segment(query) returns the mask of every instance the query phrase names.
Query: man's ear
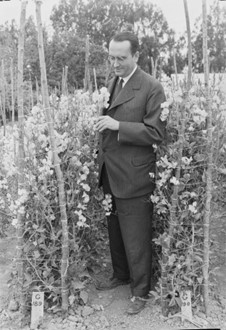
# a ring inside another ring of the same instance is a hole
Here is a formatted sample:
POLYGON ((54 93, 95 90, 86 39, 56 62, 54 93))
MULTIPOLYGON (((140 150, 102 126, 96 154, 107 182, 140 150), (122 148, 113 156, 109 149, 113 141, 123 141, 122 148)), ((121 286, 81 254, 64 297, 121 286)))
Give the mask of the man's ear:
POLYGON ((139 52, 138 51, 134 54, 134 58, 136 62, 136 64, 139 58, 139 52))

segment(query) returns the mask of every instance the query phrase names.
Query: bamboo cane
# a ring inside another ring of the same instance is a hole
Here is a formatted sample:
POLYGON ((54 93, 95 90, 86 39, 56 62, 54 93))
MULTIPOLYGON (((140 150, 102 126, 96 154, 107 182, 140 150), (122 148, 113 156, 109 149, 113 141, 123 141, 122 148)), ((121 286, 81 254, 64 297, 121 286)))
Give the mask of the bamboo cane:
POLYGON ((39 87, 37 77, 35 77, 36 83, 36 94, 37 102, 36 102, 38 105, 39 101, 39 87))
POLYGON ((3 58, 1 63, 2 75, 2 112, 4 132, 4 137, 6 134, 6 103, 5 86, 5 78, 4 61, 3 58))
MULTIPOLYGON (((168 275, 167 266, 171 250, 171 246, 173 241, 173 230, 177 222, 177 209, 178 201, 179 185, 174 185, 172 197, 171 196, 170 218, 168 232, 168 234, 165 240, 162 250, 162 272, 161 276, 162 282, 162 300, 161 298, 162 306, 162 314, 167 317, 169 312, 168 307, 168 302, 167 298, 168 290, 167 285, 168 275)), ((177 166, 175 176, 179 183, 181 175, 182 159, 184 147, 185 120, 185 116, 183 106, 182 109, 177 111, 177 115, 181 117, 178 118, 179 142, 177 162, 177 166)))
POLYGON ((11 78, 11 103, 12 119, 12 124, 14 127, 15 119, 15 113, 14 98, 14 79, 13 64, 13 58, 11 58, 11 64, 10 68, 11 78))
POLYGON ((97 91, 98 90, 97 83, 96 70, 94 66, 93 71, 94 76, 95 90, 97 91))
POLYGON ((67 95, 67 82, 68 70, 68 66, 66 66, 63 68, 62 79, 62 93, 63 95, 67 95))
MULTIPOLYGON (((22 0, 21 3, 20 29, 19 31, 18 54, 18 77, 17 81, 18 87, 18 125, 19 129, 18 154, 18 189, 23 189, 25 185, 25 180, 24 171, 25 165, 24 158, 25 160, 24 147, 24 123, 23 100, 23 79, 24 57, 24 48, 25 30, 26 12, 27 0, 22 0)), ((24 230, 24 214, 18 213, 17 217, 18 221, 17 232, 17 268, 19 289, 20 301, 20 307, 23 312, 25 305, 25 297, 23 293, 24 272, 23 255, 23 250, 24 242, 23 238, 24 230)))
POLYGON ((203 294, 205 310, 207 317, 209 313, 209 261, 210 253, 209 248, 210 224, 211 203, 212 195, 212 172, 213 154, 212 131, 212 112, 210 104, 209 79, 208 51, 207 40, 207 7, 206 0, 202 0, 203 32, 203 55, 204 71, 205 91, 207 104, 206 109, 208 114, 207 121, 207 159, 206 182, 206 198, 205 203, 204 224, 203 222, 204 230, 204 235, 203 258, 203 266, 202 270, 203 272, 203 280, 204 284, 203 287, 203 294))
POLYGON ((48 91, 46 72, 46 68, 44 52, 43 33, 42 27, 41 12, 41 0, 36 0, 36 15, 38 30, 38 35, 39 53, 41 73, 41 79, 43 96, 43 100, 46 113, 46 117, 48 122, 48 128, 50 137, 50 141, 53 155, 53 162, 57 178, 59 199, 62 229, 62 249, 61 272, 61 286, 62 308, 63 312, 67 312, 68 308, 68 289, 67 285, 68 269, 69 250, 68 229, 68 223, 66 209, 66 200, 64 186, 64 180, 60 165, 60 159, 58 156, 53 125, 50 111, 50 107, 48 91))
MULTIPOLYGON (((13 62, 13 58, 11 58, 10 72, 11 76, 11 103, 12 119, 12 123, 13 133, 14 131, 15 119, 15 115, 14 92, 14 77, 13 62)), ((13 140, 14 158, 14 163, 16 159, 16 143, 14 135, 13 136, 13 140)))
POLYGON ((178 77, 177 66, 176 60, 175 49, 173 49, 173 57, 174 69, 176 81, 176 89, 180 88, 179 87, 178 77))
POLYGON ((85 56, 85 74, 84 85, 84 89, 85 91, 89 91, 91 92, 90 74, 89 61, 90 52, 89 41, 89 35, 87 35, 86 39, 85 56))
POLYGON ((186 22, 187 31, 188 45, 188 80, 187 85, 188 83, 188 90, 189 90, 191 86, 192 72, 192 53, 191 36, 190 21, 188 7, 187 0, 184 0, 184 6, 186 22))
POLYGON ((31 109, 33 109, 34 105, 33 94, 32 83, 31 76, 30 78, 29 85, 30 95, 31 105, 31 109))

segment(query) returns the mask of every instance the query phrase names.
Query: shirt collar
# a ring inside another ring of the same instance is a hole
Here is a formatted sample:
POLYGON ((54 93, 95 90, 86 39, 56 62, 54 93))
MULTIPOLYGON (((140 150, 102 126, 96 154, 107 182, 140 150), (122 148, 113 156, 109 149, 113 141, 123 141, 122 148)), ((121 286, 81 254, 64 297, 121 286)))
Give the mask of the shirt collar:
POLYGON ((122 78, 121 79, 121 76, 119 81, 122 79, 123 79, 123 82, 122 87, 126 86, 125 85, 132 76, 136 70, 137 69, 137 65, 136 65, 132 72, 126 77, 122 78))

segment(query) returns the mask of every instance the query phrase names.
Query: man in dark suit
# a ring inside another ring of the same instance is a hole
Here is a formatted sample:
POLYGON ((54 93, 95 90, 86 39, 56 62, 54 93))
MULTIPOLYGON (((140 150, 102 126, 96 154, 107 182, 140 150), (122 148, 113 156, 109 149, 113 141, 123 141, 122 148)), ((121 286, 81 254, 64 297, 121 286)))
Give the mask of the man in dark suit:
POLYGON ((151 265, 151 223, 153 208, 150 199, 150 195, 154 189, 155 157, 153 145, 158 145, 163 140, 165 132, 165 124, 160 120, 161 105, 165 100, 163 88, 159 82, 137 66, 139 45, 137 37, 130 32, 121 32, 113 37, 109 45, 109 60, 115 71, 115 77, 109 82, 110 105, 98 119, 95 127, 100 133, 100 148, 98 156, 99 164, 100 183, 103 187, 104 192, 112 194, 113 204, 112 214, 108 218, 108 228, 113 270, 113 276, 108 283, 99 283, 97 288, 101 290, 111 289, 130 282, 133 298, 127 312, 132 315, 139 312, 145 307, 145 299, 150 289, 151 265))

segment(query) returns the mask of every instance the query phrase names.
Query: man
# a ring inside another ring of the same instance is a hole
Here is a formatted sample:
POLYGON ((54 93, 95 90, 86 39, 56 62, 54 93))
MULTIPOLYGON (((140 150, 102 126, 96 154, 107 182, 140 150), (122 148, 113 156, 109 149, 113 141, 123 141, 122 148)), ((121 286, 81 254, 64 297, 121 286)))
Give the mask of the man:
POLYGON ((165 100, 164 92, 160 83, 137 66, 139 55, 139 45, 137 37, 130 32, 121 32, 113 37, 109 45, 109 60, 115 71, 115 77, 109 82, 110 105, 98 119, 95 127, 101 134, 100 148, 98 156, 99 162, 100 185, 103 185, 104 193, 111 193, 113 200, 113 209, 111 214, 108 218, 108 226, 110 247, 113 269, 113 278, 107 283, 99 283, 97 288, 101 290, 111 289, 130 282, 133 298, 127 312, 131 314, 139 313, 145 306, 145 299, 150 289, 151 265, 151 229, 152 207, 150 200, 150 194, 154 189, 155 157, 153 146, 159 144, 163 140, 165 132, 165 125, 160 119, 161 105, 165 100))

